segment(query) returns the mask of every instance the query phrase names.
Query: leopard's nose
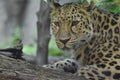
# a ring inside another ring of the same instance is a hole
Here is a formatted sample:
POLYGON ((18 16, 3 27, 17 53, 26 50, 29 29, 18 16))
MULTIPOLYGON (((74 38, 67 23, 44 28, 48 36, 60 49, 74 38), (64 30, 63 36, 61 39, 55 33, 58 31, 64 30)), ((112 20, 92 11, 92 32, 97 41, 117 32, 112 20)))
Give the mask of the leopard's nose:
POLYGON ((68 39, 60 40, 63 44, 66 44, 70 39, 71 38, 68 39))

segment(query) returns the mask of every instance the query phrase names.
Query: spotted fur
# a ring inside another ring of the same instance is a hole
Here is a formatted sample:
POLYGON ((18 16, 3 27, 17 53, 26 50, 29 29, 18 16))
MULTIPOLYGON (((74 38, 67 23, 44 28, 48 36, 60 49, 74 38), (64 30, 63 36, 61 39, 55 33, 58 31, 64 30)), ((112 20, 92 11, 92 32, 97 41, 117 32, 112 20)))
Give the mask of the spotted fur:
MULTIPOLYGON (((77 64, 78 66, 77 70, 76 74, 80 76, 83 76, 89 80, 119 80, 120 78, 120 16, 119 14, 115 14, 109 13, 102 11, 97 8, 93 6, 93 2, 92 1, 90 5, 85 1, 82 3, 68 3, 61 6, 56 3, 53 3, 51 7, 52 8, 51 13, 51 20, 52 28, 56 41, 57 44, 60 49, 66 50, 73 49, 74 51, 73 53, 75 57, 76 62, 69 61, 71 62, 70 67, 67 67, 67 69, 71 69, 71 65, 73 66, 72 64, 76 65, 77 64)), ((62 70, 65 66, 66 68, 66 66, 65 62, 69 63, 66 61, 64 62, 63 60, 63 63, 59 63, 56 65, 63 64, 62 70)), ((58 67, 56 66, 55 66, 56 68, 58 67)))

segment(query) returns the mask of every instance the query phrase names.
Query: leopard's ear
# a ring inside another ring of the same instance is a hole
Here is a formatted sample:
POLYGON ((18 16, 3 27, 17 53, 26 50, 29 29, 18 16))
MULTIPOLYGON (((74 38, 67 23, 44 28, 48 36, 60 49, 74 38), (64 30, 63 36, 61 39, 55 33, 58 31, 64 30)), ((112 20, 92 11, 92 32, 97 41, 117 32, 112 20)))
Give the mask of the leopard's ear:
POLYGON ((50 7, 51 9, 55 9, 61 6, 56 0, 51 0, 50 3, 50 7))
POLYGON ((89 8, 93 9, 95 5, 95 0, 91 0, 89 8))
POLYGON ((88 6, 89 4, 87 0, 83 0, 82 6, 83 5, 84 6, 88 6))
POLYGON ((91 0, 90 4, 88 4, 90 5, 86 7, 87 11, 89 11, 93 10, 95 4, 94 3, 95 0, 91 0))

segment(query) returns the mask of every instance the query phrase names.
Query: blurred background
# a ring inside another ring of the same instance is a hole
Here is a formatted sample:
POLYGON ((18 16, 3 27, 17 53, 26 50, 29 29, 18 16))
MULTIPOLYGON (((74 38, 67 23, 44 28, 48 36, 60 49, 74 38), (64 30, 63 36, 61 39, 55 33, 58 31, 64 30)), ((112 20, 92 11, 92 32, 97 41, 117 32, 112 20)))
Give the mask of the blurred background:
MULTIPOLYGON (((38 12, 40 5, 40 1, 42 0, 0 0, 0 47, 1 49, 11 47, 15 45, 18 39, 22 39, 23 45, 23 51, 25 55, 37 56, 36 55, 37 45, 37 24, 36 26, 37 18, 36 13, 38 12)), ((100 8, 105 10, 106 11, 116 13, 120 13, 120 0, 96 0, 95 3, 96 6, 100 8)), ((55 43, 53 35, 52 38, 49 43, 49 45, 48 56, 52 57, 57 56, 57 58, 55 59, 62 58, 62 59, 64 58, 70 55, 63 54, 65 53, 64 52, 58 49, 55 43)), ((69 2, 81 2, 84 0, 59 0, 59 3, 62 4, 69 2)), ((87 1, 90 2, 90 0, 87 1)), ((52 36, 52 33, 51 34, 52 36)))

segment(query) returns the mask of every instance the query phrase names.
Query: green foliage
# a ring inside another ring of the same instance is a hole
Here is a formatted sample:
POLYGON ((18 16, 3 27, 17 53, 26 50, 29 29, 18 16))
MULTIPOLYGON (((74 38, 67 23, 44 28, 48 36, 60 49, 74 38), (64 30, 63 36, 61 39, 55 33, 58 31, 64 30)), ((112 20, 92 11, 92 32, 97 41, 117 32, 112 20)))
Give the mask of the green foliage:
MULTIPOLYGON (((51 40, 49 44, 49 56, 58 56, 62 55, 62 51, 61 53, 60 49, 58 49, 54 40, 51 40)), ((16 27, 15 31, 13 35, 10 40, 11 44, 12 45, 8 46, 7 47, 18 45, 17 44, 19 40, 20 38, 21 40, 21 31, 20 27, 16 27)), ((36 54, 37 46, 35 45, 28 45, 24 44, 23 47, 23 52, 28 55, 32 55, 35 56, 36 54)), ((7 46, 5 45, 7 44, 3 44, 3 46, 7 46)))
POLYGON ((120 4, 119 6, 120 2, 119 0, 96 0, 96 5, 109 12, 118 13, 120 13, 120 4))
POLYGON ((24 45, 23 48, 23 52, 28 55, 32 55, 35 56, 36 51, 37 47, 34 45, 24 45))
MULTIPOLYGON (((51 40, 49 44, 49 51, 48 55, 51 56, 61 56, 62 55, 62 51, 59 49, 58 49, 54 40, 51 40)), ((24 45, 23 48, 23 52, 28 55, 32 55, 35 56, 36 54, 37 46, 33 45, 24 45)))
POLYGON ((55 48, 49 48, 49 56, 61 56, 62 54, 62 53, 59 49, 55 48))
POLYGON ((108 10, 109 12, 120 13, 120 7, 115 6, 109 9, 108 10))
POLYGON ((7 43, 3 42, 0 46, 2 48, 6 48, 7 47, 7 43))
MULTIPOLYGON (((120 0, 95 0, 95 5, 105 10, 106 11, 116 13, 120 13, 120 0)), ((79 0, 79 2, 82 2, 84 0, 79 0)), ((90 3, 91 0, 86 0, 90 3)))
POLYGON ((49 56, 61 56, 62 55, 62 51, 61 50, 57 48, 55 41, 56 40, 51 40, 49 44, 49 56))
POLYGON ((20 27, 16 27, 16 30, 15 28, 14 33, 10 40, 12 41, 10 41, 12 46, 17 44, 19 39, 21 39, 21 31, 20 27))

